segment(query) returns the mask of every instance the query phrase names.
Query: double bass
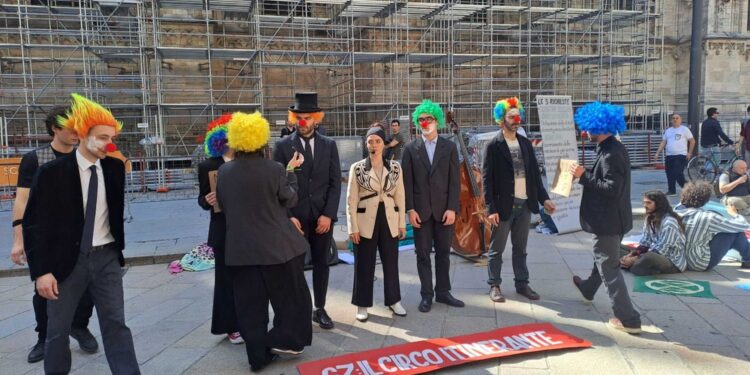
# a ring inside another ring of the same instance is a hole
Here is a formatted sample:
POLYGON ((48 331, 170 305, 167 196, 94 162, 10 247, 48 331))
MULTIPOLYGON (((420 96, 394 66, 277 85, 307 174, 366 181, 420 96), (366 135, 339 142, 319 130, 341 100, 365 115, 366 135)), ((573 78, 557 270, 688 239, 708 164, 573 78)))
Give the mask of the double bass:
POLYGON ((479 169, 471 165, 467 149, 458 125, 454 120, 451 112, 447 112, 447 123, 451 124, 461 150, 463 161, 459 166, 460 180, 460 191, 459 195, 460 209, 456 216, 454 237, 452 245, 453 249, 461 255, 472 257, 479 256, 487 251, 491 238, 491 228, 487 218, 484 198, 482 190, 482 175, 479 169))

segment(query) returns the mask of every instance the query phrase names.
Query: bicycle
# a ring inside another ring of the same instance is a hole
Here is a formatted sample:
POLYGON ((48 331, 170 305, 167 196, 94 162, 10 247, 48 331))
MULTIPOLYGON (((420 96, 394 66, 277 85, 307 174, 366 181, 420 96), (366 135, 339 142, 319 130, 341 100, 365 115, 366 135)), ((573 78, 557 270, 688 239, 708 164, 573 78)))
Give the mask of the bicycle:
POLYGON ((691 181, 705 181, 710 183, 713 185, 718 183, 718 177, 730 168, 734 162, 741 158, 733 151, 733 156, 727 163, 723 164, 721 162, 721 152, 733 145, 723 144, 725 145, 720 145, 720 151, 716 152, 709 150, 707 154, 700 154, 693 157, 688 161, 687 169, 688 179, 691 181))

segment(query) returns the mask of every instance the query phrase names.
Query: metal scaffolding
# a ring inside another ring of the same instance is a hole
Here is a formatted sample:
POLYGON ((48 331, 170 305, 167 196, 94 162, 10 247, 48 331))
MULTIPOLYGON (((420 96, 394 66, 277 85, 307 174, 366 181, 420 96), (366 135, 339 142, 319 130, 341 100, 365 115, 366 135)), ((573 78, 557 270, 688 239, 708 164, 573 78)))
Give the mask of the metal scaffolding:
MULTIPOLYGON (((657 0, 479 0, 447 1, 311 0, 254 1, 246 0, 97 0, 63 1, 5 0, 0 5, 0 140, 3 154, 15 154, 34 146, 44 135, 43 118, 52 106, 68 103, 69 92, 80 92, 110 107, 125 125, 120 148, 147 169, 161 170, 180 163, 193 154, 208 121, 224 112, 262 110, 273 125, 284 120, 295 91, 317 91, 326 113, 325 124, 330 134, 345 136, 359 135, 370 122, 405 116, 425 97, 453 109, 460 124, 474 126, 491 124, 491 103, 504 96, 518 96, 532 109, 537 94, 571 95, 576 105, 596 99, 625 105, 631 131, 655 128, 650 119, 661 110, 659 61, 663 34, 657 0)), ((532 131, 539 125, 533 109, 528 119, 532 131)))

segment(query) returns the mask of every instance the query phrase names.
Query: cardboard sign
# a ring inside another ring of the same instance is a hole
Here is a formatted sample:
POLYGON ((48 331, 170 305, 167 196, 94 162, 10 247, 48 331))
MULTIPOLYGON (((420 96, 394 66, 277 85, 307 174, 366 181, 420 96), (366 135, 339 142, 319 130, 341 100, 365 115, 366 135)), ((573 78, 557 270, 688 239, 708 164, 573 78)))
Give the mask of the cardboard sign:
POLYGON ((14 158, 4 158, 0 159, 0 187, 15 187, 17 184, 19 173, 19 168, 21 160, 19 156, 14 158))
POLYGON ((352 374, 369 375, 398 374, 403 375, 424 373, 458 365, 490 359, 544 351, 572 348, 590 348, 591 343, 566 333, 547 323, 537 323, 508 327, 495 330, 448 338, 437 338, 318 360, 297 365, 299 375, 348 375, 352 374))
MULTIPOLYGON (((560 160, 578 160, 577 142, 575 133, 576 129, 573 120, 572 100, 570 96, 550 96, 540 95, 536 97, 540 125, 540 129, 543 141, 543 149, 546 177, 550 186, 552 186, 552 179, 556 174, 560 160)), ((577 231, 581 229, 579 214, 582 191, 582 186, 577 183, 571 185, 570 193, 566 196, 552 192, 551 199, 556 203, 556 211, 551 216, 560 234, 577 231)))
POLYGON ((557 171, 550 192, 569 198, 572 188, 574 176, 570 171, 571 167, 577 162, 575 160, 559 159, 557 171))
MULTIPOLYGON (((210 187, 212 193, 216 193, 216 190, 218 178, 218 170, 208 171, 208 175, 210 187)), ((216 213, 222 212, 222 211, 218 204, 214 206, 213 207, 213 211, 216 213)))

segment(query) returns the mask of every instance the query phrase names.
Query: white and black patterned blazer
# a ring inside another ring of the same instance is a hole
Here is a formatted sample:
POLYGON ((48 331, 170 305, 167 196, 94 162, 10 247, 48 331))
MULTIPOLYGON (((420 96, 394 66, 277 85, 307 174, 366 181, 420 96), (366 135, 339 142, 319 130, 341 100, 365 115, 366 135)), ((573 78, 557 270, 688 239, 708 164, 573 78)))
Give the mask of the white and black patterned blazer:
POLYGON ((369 157, 351 165, 347 193, 347 218, 348 234, 359 233, 362 238, 372 238, 376 220, 379 203, 383 200, 388 225, 392 236, 397 237, 399 233, 399 228, 405 228, 405 199, 403 177, 401 166, 397 161, 386 161, 382 181, 377 176, 371 165, 369 157))

